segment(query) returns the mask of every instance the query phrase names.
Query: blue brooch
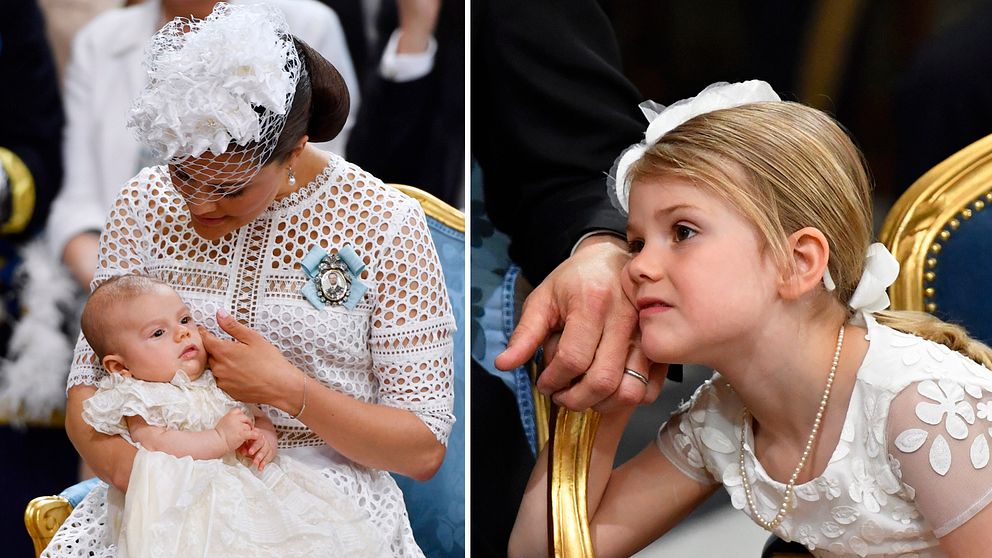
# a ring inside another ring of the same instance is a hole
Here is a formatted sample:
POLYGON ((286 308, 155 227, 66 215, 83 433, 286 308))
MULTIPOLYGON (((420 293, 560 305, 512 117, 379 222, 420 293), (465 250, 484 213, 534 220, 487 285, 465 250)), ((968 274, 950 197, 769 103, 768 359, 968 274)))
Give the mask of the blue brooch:
POLYGON ((301 264, 309 278, 302 291, 303 296, 318 310, 328 305, 340 305, 352 310, 366 293, 367 286, 358 279, 358 275, 364 270, 365 266, 361 259, 350 246, 346 246, 332 254, 328 254, 322 247, 316 246, 303 259, 301 264))

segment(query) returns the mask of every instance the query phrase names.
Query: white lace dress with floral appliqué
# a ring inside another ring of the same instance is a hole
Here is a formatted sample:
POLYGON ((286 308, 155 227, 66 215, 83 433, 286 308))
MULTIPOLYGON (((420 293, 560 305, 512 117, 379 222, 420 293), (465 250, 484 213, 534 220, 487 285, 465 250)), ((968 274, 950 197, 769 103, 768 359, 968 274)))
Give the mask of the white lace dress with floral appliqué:
MULTIPOLYGON (((324 385, 360 400, 408 410, 417 415, 442 443, 446 443, 453 423, 453 320, 438 259, 420 204, 333 154, 327 166, 314 181, 273 204, 254 221, 216 241, 205 241, 194 232, 184 203, 172 187, 165 167, 146 168, 123 188, 110 213, 102 238, 95 283, 125 273, 142 273, 163 279, 180 293, 198 323, 226 338, 216 325, 216 311, 223 308, 270 340, 293 364, 324 385), (338 305, 315 309, 300 293, 308 279, 299 262, 316 245, 329 252, 349 244, 367 265, 359 277, 369 290, 353 310, 338 305)), ((369 513, 377 530, 385 536, 393 556, 423 556, 413 537, 401 492, 389 473, 354 463, 331 448, 304 425, 276 409, 262 406, 278 431, 280 451, 321 471, 322 475, 369 513)), ((62 556, 101 556, 106 485, 98 485, 71 515, 59 543, 62 556)), ((104 373, 84 339, 80 339, 67 385, 94 384, 104 373)))
MULTIPOLYGON (((248 460, 240 459, 232 452, 220 459, 198 460, 149 451, 138 446, 126 497, 115 488, 108 489, 107 512, 107 537, 119 558, 166 558, 182 556, 241 557, 267 558, 273 556, 305 558, 322 555, 382 558, 389 556, 385 542, 374 530, 368 514, 326 480, 318 471, 280 454, 260 472, 248 460)), ((114 374, 102 378, 96 393, 84 402, 83 419, 100 432, 130 439, 125 416, 140 416, 150 425, 188 432, 200 432, 214 428, 220 419, 232 409, 239 408, 250 416, 251 411, 218 388, 209 370, 192 382, 181 370, 171 382, 146 382, 114 374)))
MULTIPOLYGON (((992 432, 992 372, 964 356, 939 344, 883 326, 868 316, 869 349, 858 372, 839 443, 822 475, 796 487, 796 501, 774 534, 786 540, 800 542, 820 557, 851 556, 922 558, 947 556, 937 541, 978 513, 992 500, 992 467, 989 463, 989 439, 992 432)), ((717 373, 659 430, 657 447, 682 473, 703 483, 722 483, 731 496, 732 505, 751 516, 738 470, 743 406, 725 379, 717 373)), ((753 435, 749 423, 744 426, 745 465, 758 511, 766 518, 774 517, 786 485, 770 478, 753 454, 753 435)))

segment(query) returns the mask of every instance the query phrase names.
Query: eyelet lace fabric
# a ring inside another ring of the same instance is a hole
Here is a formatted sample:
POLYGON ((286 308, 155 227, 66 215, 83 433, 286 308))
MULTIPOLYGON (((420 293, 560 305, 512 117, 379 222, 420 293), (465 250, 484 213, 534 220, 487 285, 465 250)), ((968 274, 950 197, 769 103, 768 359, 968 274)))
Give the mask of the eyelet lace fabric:
MULTIPOLYGON (((314 181, 272 205, 257 219, 215 242, 204 240, 193 231, 183 200, 172 189, 166 167, 147 168, 122 189, 109 216, 102 238, 95 284, 119 274, 144 273, 166 281, 186 300, 195 321, 226 338, 215 322, 216 311, 222 308, 269 339, 293 364, 324 385, 360 400, 405 409, 415 413, 443 444, 453 425, 453 319, 444 286, 442 271, 419 204, 333 154, 328 165, 314 181), (354 310, 335 305, 315 310, 300 293, 307 279, 299 263, 311 248, 318 245, 329 251, 350 244, 367 265, 360 278, 370 289, 354 310)), ((400 491, 387 473, 336 461, 323 469, 323 475, 370 511, 374 523, 386 533, 396 533, 391 547, 395 556, 421 555, 412 538, 400 491)), ((262 406, 278 431, 280 448, 322 447, 325 443, 306 427, 275 408, 262 406)), ((67 386, 92 385, 104 374, 87 342, 79 339, 67 386)))
MULTIPOLYGON (((947 556, 937 539, 963 524, 992 502, 992 468, 987 447, 992 436, 992 373, 981 365, 939 344, 883 326, 867 317, 870 348, 858 372, 839 442, 822 474, 796 487, 792 508, 774 534, 786 540, 801 542, 816 556, 829 557, 840 556, 922 558, 947 556)), ((657 447, 681 472, 703 484, 722 483, 735 507, 749 514, 739 469, 742 404, 725 379, 716 373, 659 431, 657 447)), ((753 431, 744 425, 745 464, 758 509, 766 517, 774 514, 786 486, 769 476, 754 455, 753 431)))

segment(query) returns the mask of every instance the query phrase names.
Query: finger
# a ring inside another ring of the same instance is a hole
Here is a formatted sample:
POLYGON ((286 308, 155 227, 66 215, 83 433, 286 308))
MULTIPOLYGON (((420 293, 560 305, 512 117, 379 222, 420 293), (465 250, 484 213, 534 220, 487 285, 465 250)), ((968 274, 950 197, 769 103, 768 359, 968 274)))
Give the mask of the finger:
POLYGON ((205 349, 208 355, 208 360, 212 359, 214 352, 228 342, 219 338, 201 325, 197 325, 197 328, 202 340, 205 349))
POLYGON ((632 407, 642 404, 651 386, 652 364, 639 348, 639 344, 636 340, 628 345, 629 347, 621 374, 621 382, 617 390, 607 398, 597 403, 593 408, 600 412, 609 412, 632 407), (642 378, 648 379, 646 384, 642 378))
POLYGON ((511 370, 522 365, 532 358, 540 345, 559 321, 560 315, 547 289, 538 287, 525 301, 520 319, 510 338, 507 347, 495 360, 496 367, 502 370, 511 370))
POLYGON ((258 340, 261 336, 252 329, 239 322, 224 309, 219 309, 216 314, 216 320, 221 329, 230 335, 236 340, 246 344, 249 344, 258 340))
MULTIPOLYGON (((634 334, 635 323, 632 315, 612 314, 607 319, 593 359, 584 376, 576 384, 565 387, 557 396, 565 407, 576 410, 580 410, 596 406, 609 399, 613 400, 611 405, 607 405, 607 410, 616 406, 630 406, 639 403, 645 394, 636 381, 632 383, 623 378, 625 365, 639 371, 646 376, 650 362, 634 347, 631 339, 634 334)), ((559 355, 563 351, 560 344, 559 355)))
POLYGON ((662 363, 652 363, 650 370, 650 381, 641 404, 651 404, 656 400, 662 389, 667 377, 669 365, 662 363))
MULTIPOLYGON (((573 380, 590 369, 596 357, 605 327, 605 319, 609 310, 606 306, 606 301, 597 297, 588 297, 585 304, 577 305, 575 312, 566 317, 565 326, 556 353, 539 377, 538 387, 541 392, 547 394, 553 393, 569 387, 573 380)), ((611 352, 617 361, 621 361, 626 351, 626 346, 620 350, 611 352)), ((619 382, 618 377, 611 386, 614 390, 619 382)))

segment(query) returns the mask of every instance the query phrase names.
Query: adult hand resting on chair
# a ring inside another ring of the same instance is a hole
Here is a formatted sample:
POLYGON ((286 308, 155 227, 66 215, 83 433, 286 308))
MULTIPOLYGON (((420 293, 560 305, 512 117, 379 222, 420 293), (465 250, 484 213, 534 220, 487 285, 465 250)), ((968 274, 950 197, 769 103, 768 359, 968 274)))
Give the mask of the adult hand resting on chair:
MULTIPOLYGON (((496 360, 496 367, 506 370, 522 365, 552 333, 561 332, 561 340, 538 380, 538 389, 544 394, 554 394, 555 403, 573 410, 583 410, 591 407, 601 410, 653 401, 657 393, 635 377, 623 372, 637 324, 637 312, 621 290, 620 273, 629 256, 625 243, 619 238, 605 234, 588 237, 578 247, 573 255, 555 269, 533 292, 525 301, 520 321, 512 335, 507 348, 496 360)), ((634 370, 647 377, 648 369, 634 370)))
MULTIPOLYGON (((660 393, 667 376, 668 365, 653 363, 641 352, 639 337, 635 331, 635 338, 629 341, 628 350, 619 385, 612 395, 592 407, 596 412, 607 413, 623 410, 631 411, 635 406, 653 403, 660 393)), ((552 333, 544 343, 544 366, 551 362, 556 354, 561 337, 560 333, 552 333)), ((556 395, 552 398, 557 405, 563 406, 559 401, 561 395, 556 395)))

